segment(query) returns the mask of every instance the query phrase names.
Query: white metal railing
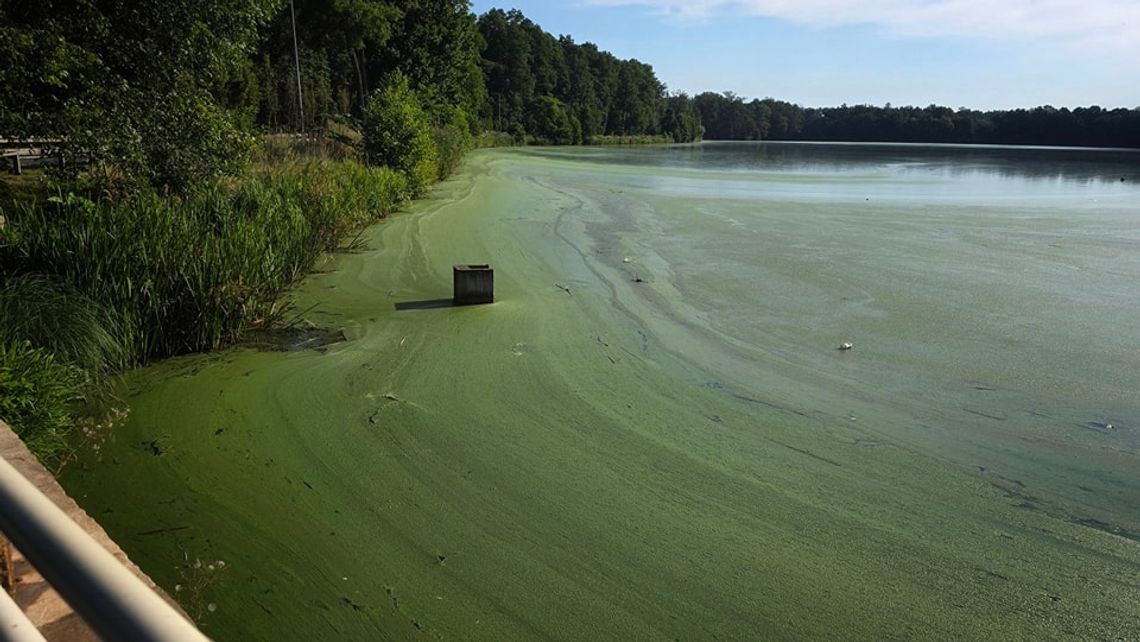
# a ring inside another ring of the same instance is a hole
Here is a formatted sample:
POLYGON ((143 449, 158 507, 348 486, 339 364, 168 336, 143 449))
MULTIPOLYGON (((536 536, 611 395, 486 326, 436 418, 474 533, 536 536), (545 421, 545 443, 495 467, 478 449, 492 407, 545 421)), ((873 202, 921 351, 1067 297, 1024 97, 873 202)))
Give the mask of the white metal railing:
MULTIPOLYGON (((99 636, 107 640, 174 641, 203 641, 207 639, 198 629, 92 538, 4 459, 0 457, 0 529, 38 571, 99 636)), ((35 640, 43 639, 30 623, 10 598, 4 603, 0 597, 0 639, 35 640)))
POLYGON ((47 642, 34 625, 6 591, 0 591, 0 638, 9 642, 47 642))

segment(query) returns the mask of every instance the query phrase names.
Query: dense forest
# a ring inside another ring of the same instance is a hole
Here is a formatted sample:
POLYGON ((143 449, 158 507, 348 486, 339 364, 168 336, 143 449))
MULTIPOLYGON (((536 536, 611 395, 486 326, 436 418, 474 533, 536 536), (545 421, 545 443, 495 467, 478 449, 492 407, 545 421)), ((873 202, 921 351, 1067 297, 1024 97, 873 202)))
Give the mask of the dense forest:
MULTIPOLYGON (((701 139, 859 141, 1028 144, 1140 147, 1140 109, 1064 108, 1043 107, 989 112, 943 107, 846 106, 813 109, 770 98, 747 100, 730 92, 687 95, 669 92, 648 63, 620 59, 592 44, 550 34, 516 10, 495 9, 476 17, 465 0, 293 0, 249 0, 235 4, 166 2, 134 6, 90 0, 2 0, 0 52, 8 63, 0 76, 6 95, 0 98, 0 133, 10 137, 67 137, 87 152, 105 152, 127 161, 126 142, 133 144, 163 128, 169 145, 181 144, 209 150, 194 169, 209 175, 211 167, 228 167, 216 149, 233 145, 242 132, 322 131, 338 121, 359 127, 369 98, 397 76, 403 77, 435 130, 505 132, 516 143, 569 144, 631 140, 688 142, 701 139), (117 132, 96 141, 98 130, 117 132), (165 47, 176 39, 186 46, 165 47)), ((179 182, 155 155, 135 154, 132 162, 161 181, 179 182)))
POLYGON ((68 142, 59 154, 91 160, 113 160, 116 166, 151 183, 179 188, 191 180, 233 171, 242 162, 246 133, 324 131, 338 121, 358 130, 366 116, 368 100, 397 78, 406 79, 414 101, 435 130, 508 132, 514 141, 559 144, 596 142, 606 135, 686 142, 700 138, 699 116, 689 98, 669 95, 649 64, 621 59, 590 44, 552 36, 517 11, 492 10, 477 18, 465 0, 293 0, 247 0, 236 3, 172 0, 150 3, 118 3, 99 0, 0 0, 0 53, 6 62, 0 74, 0 135, 13 139, 48 139, 68 142))
POLYGON ((599 135, 631 136, 662 133, 677 142, 688 142, 700 138, 699 124, 692 102, 683 96, 669 96, 650 65, 634 60, 621 60, 589 43, 577 44, 568 36, 555 38, 517 11, 505 12, 495 9, 478 18, 478 27, 485 44, 481 59, 487 90, 487 102, 482 115, 485 125, 500 131, 509 131, 518 138, 528 133, 550 143, 571 144, 588 141, 599 135))
POLYGON ((669 96, 650 66, 635 60, 621 60, 590 43, 576 44, 570 36, 554 37, 517 11, 492 10, 477 18, 468 12, 466 1, 342 3, 325 0, 298 0, 295 4, 300 63, 300 89, 305 100, 299 103, 290 11, 277 13, 256 53, 227 80, 226 102, 248 122, 269 130, 295 130, 322 126, 330 116, 359 116, 365 99, 383 78, 398 70, 430 104, 445 104, 460 111, 473 130, 507 131, 517 141, 568 144, 588 142, 599 136, 663 135, 681 143, 700 138, 698 118, 692 101, 682 96, 669 96))
POLYGON ((982 111, 935 106, 919 107, 881 107, 862 105, 827 108, 808 108, 768 98, 748 101, 730 92, 722 94, 707 92, 694 97, 706 138, 725 140, 875 141, 888 142, 921 142, 938 143, 1140 147, 1140 109, 1103 109, 1097 106, 1072 109, 1046 106, 1029 109, 982 111))

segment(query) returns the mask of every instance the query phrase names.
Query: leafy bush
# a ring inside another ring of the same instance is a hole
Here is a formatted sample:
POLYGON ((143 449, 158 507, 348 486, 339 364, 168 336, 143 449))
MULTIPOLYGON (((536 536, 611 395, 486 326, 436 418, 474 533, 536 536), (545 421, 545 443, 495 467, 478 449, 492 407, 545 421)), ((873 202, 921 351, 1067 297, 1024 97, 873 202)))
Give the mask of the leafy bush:
POLYGON ((54 463, 65 449, 64 435, 70 426, 68 405, 79 398, 79 389, 82 379, 78 368, 60 363, 48 352, 32 347, 29 342, 11 343, 0 342, 0 418, 9 424, 38 458, 47 463, 54 463))
POLYGON ((474 146, 481 149, 484 148, 505 147, 516 146, 515 138, 510 134, 506 132, 494 131, 485 131, 474 139, 474 146))
POLYGON ((296 161, 261 168, 255 172, 257 182, 282 194, 288 201, 297 205, 310 224, 312 253, 336 250, 345 236, 353 230, 390 214, 411 195, 408 181, 403 174, 386 167, 368 167, 353 161, 334 163, 318 161, 296 161))
POLYGON ((253 149, 254 138, 238 128, 227 111, 214 103, 207 91, 194 92, 188 89, 173 91, 165 96, 146 96, 144 101, 161 101, 162 109, 149 109, 135 124, 138 140, 129 142, 116 140, 108 146, 115 152, 117 163, 146 187, 153 185, 182 194, 201 182, 222 176, 239 173, 247 164, 253 149))
POLYGON ((267 134, 260 137, 253 157, 255 164, 289 163, 301 160, 338 160, 353 159, 358 157, 356 146, 359 141, 360 135, 344 126, 335 123, 330 120, 328 129, 323 133, 316 135, 282 134, 267 134))
POLYGON ((443 106, 437 109, 437 124, 433 129, 432 133, 438 152, 437 176, 441 178, 447 177, 455 171, 462 159, 464 154, 474 146, 474 139, 471 133, 469 120, 466 113, 462 109, 451 106, 443 106))
POLYGON ((256 40, 259 30, 274 14, 277 3, 254 0, 221 3, 199 0, 156 3, 38 1, 30 3, 4 3, 0 27, 4 63, 0 68, 0 131, 14 139, 36 138, 59 141, 61 147, 50 152, 69 161, 59 170, 75 175, 84 160, 103 168, 102 176, 131 187, 146 186, 180 193, 195 184, 233 171, 243 165, 252 142, 212 92, 224 80, 241 71, 233 66, 256 40))
POLYGON ((656 135, 645 134, 641 135, 595 135, 590 138, 589 144, 594 145, 631 145, 654 144, 670 144, 674 143, 673 137, 669 135, 656 135))
POLYGON ((438 151, 432 138, 430 121, 414 91, 410 88, 407 78, 396 72, 369 99, 364 109, 362 145, 369 164, 386 166, 404 173, 413 194, 419 194, 438 177, 438 151))
POLYGON ((577 144, 581 142, 581 126, 577 118, 570 114, 560 100, 551 96, 541 96, 533 101, 528 110, 528 129, 530 134, 534 136, 536 142, 548 144, 563 145, 577 144))

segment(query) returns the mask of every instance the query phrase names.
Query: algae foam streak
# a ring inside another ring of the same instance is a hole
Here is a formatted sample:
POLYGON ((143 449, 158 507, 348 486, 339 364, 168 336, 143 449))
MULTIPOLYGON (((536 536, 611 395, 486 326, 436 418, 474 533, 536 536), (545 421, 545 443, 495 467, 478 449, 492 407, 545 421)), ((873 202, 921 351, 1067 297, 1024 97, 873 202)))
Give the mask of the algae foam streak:
POLYGON ((130 418, 63 475, 64 485, 149 575, 182 600, 214 639, 611 639, 1140 638, 1140 314, 1140 155, 1122 152, 836 145, 706 144, 642 149, 523 149, 478 152, 426 202, 369 230, 366 250, 336 258, 333 270, 311 276, 297 294, 298 307, 322 327, 342 329, 347 341, 289 352, 236 351, 167 361, 127 376, 130 418), (451 307, 451 268, 466 262, 495 267, 495 305, 451 307))

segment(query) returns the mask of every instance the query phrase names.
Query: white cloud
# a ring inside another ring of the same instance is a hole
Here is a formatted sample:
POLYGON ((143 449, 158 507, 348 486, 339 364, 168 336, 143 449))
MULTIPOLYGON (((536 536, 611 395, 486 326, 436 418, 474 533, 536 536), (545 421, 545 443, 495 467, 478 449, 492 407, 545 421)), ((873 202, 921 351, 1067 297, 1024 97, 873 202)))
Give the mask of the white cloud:
POLYGON ((1022 41, 1047 40, 1097 53, 1135 53, 1140 51, 1140 0, 581 0, 586 4, 600 6, 646 6, 675 20, 703 20, 726 14, 743 14, 775 18, 812 27, 831 27, 870 24, 894 35, 916 37, 969 37, 1022 41))

